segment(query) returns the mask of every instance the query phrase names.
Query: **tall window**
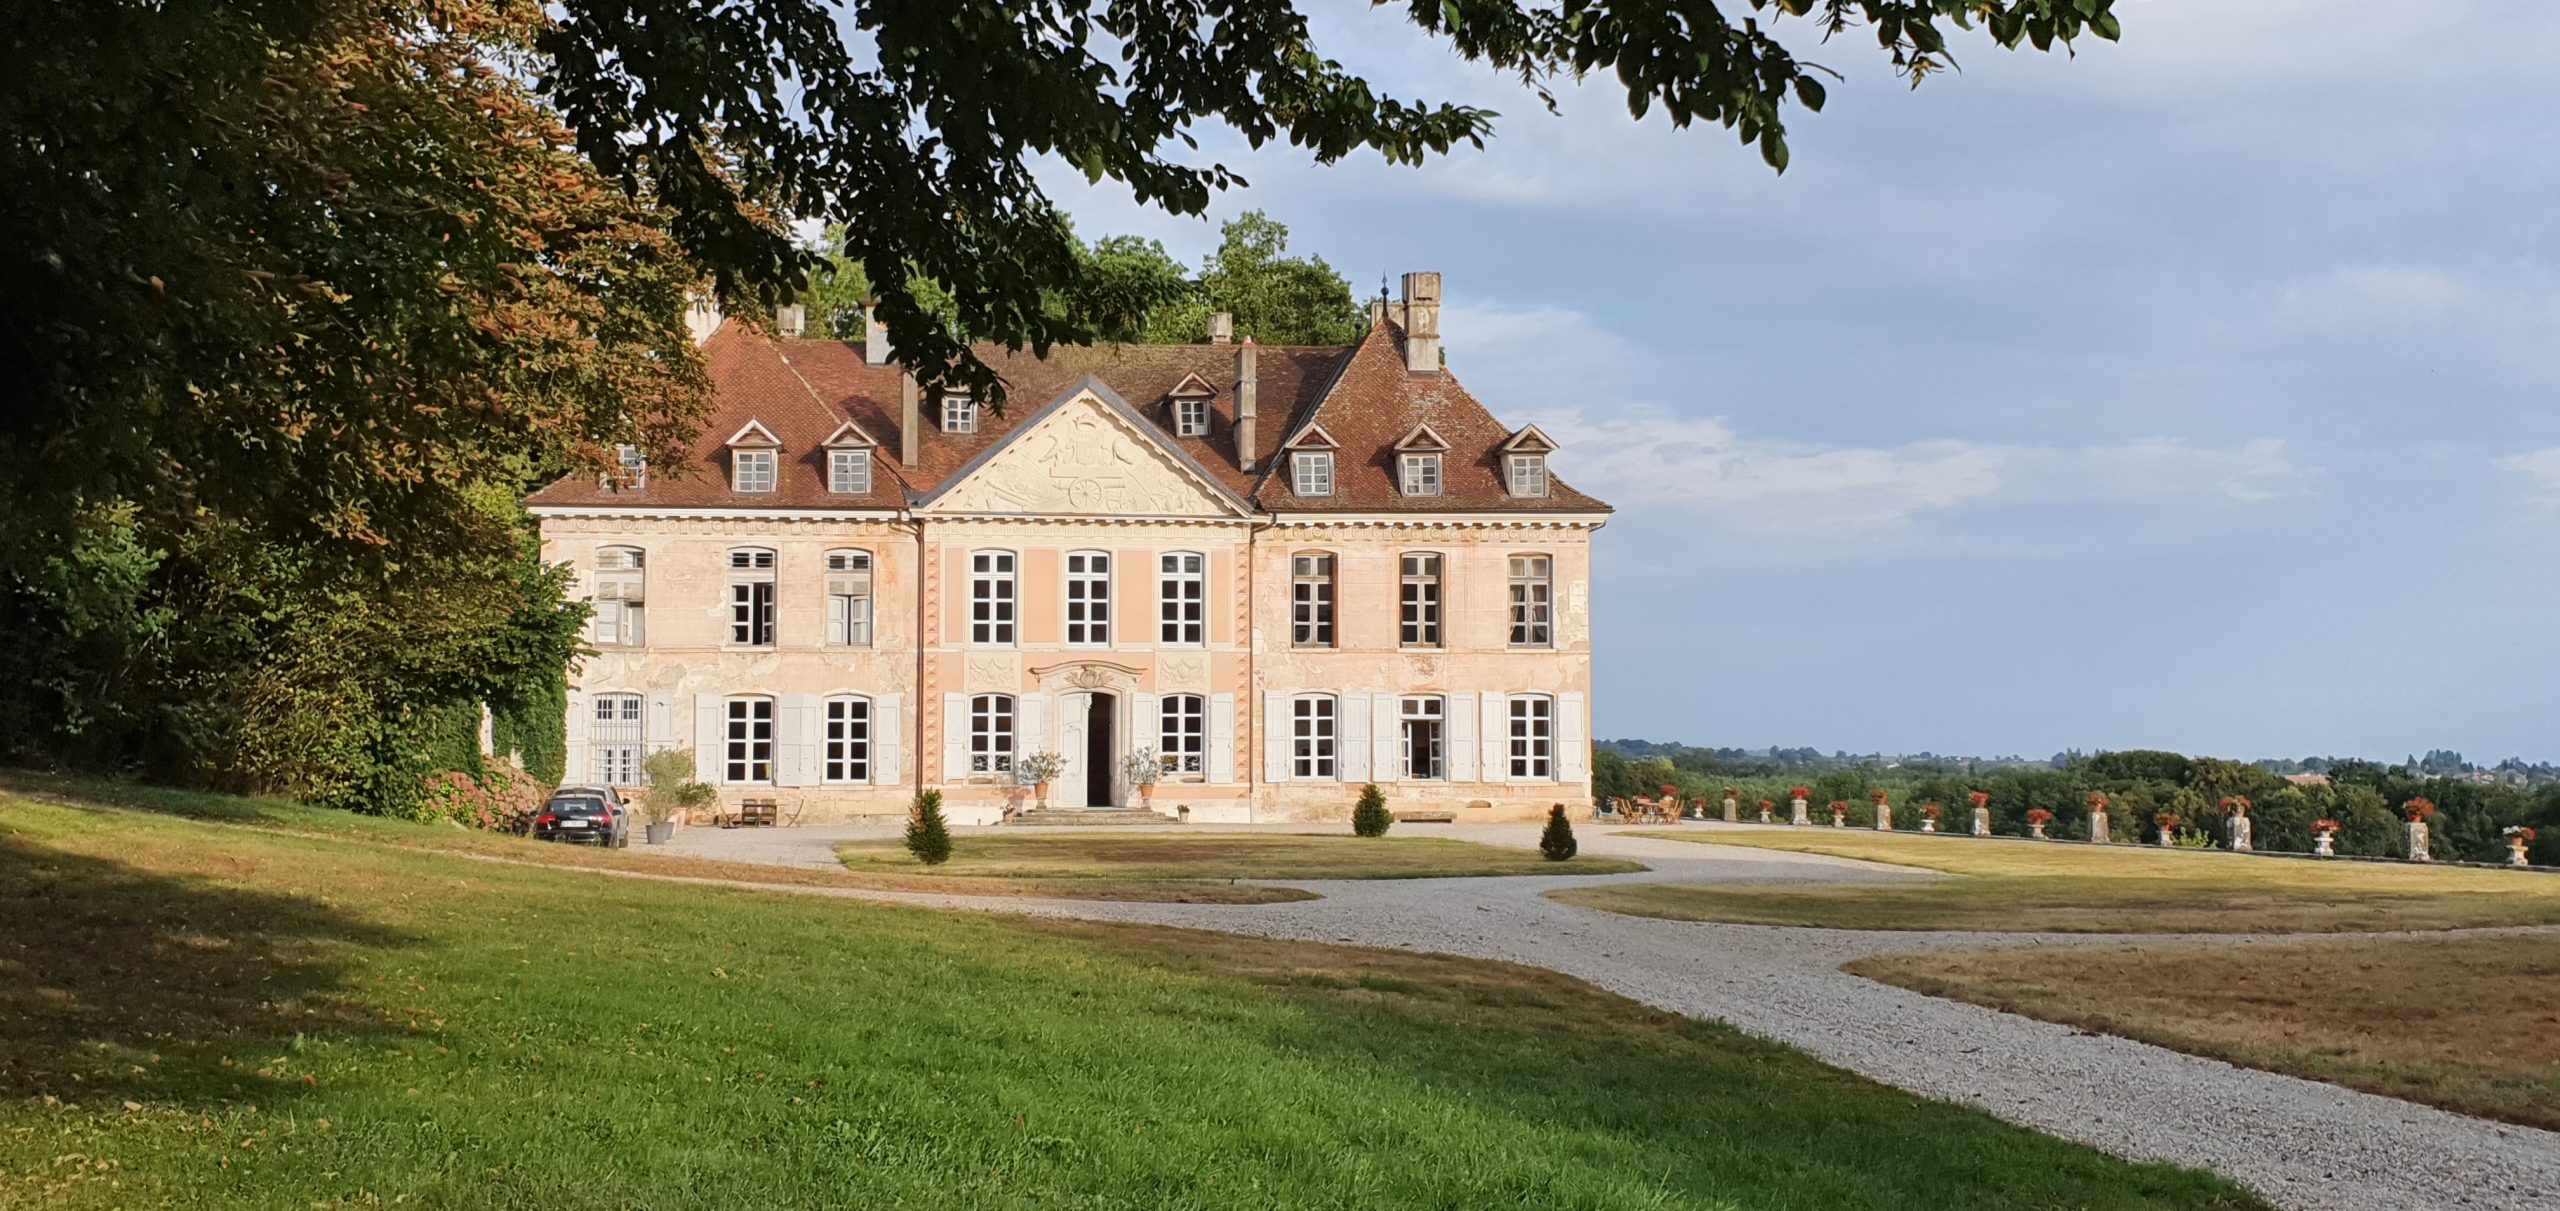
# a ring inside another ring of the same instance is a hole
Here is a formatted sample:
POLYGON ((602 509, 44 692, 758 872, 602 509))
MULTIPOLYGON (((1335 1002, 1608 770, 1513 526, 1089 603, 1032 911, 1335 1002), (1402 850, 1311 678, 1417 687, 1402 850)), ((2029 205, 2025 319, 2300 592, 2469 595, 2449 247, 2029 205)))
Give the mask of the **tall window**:
POLYGON ((597 646, 641 646, 645 640, 645 553, 638 547, 604 547, 597 551, 592 634, 597 646))
POLYGON ((730 698, 726 702, 725 761, 725 781, 732 783, 761 783, 773 781, 773 700, 765 697, 730 698))
POLYGON ((1552 778, 1553 740, 1553 700, 1543 696, 1516 696, 1509 699, 1509 765, 1511 778, 1552 778))
POLYGON ((1441 454, 1434 452, 1404 453, 1400 460, 1400 478, 1403 494, 1411 496, 1441 496, 1442 474, 1441 454))
POLYGON ((973 397, 963 390, 944 394, 941 403, 942 430, 947 433, 961 434, 976 433, 978 426, 977 406, 973 397))
POLYGON ((1308 553, 1292 556, 1292 643, 1297 646, 1331 646, 1334 640, 1334 556, 1326 553, 1308 553))
POLYGON ((1012 552, 991 551, 972 554, 971 603, 971 641, 978 644, 1009 645, 1016 641, 1016 557, 1012 552))
POLYGON ((1544 454, 1526 453, 1515 453, 1507 456, 1506 463, 1509 490, 1512 495, 1524 497, 1543 497, 1548 495, 1548 477, 1546 460, 1544 454))
POLYGON ((644 734, 642 697, 635 694, 599 694, 594 697, 588 739, 591 747, 590 768, 596 781, 616 786, 639 785, 642 780, 641 768, 644 734))
POLYGON ((1175 432, 1179 436, 1205 436, 1208 432, 1208 397, 1194 395, 1177 397, 1174 401, 1175 432))
POLYGON ((775 580, 776 559, 774 550, 764 548, 739 548, 731 550, 729 581, 732 626, 730 640, 733 645, 768 647, 775 644, 776 587, 775 580))
POLYGON ((1511 621, 1510 645, 1520 647, 1546 647, 1552 644, 1552 560, 1546 555, 1514 555, 1509 558, 1509 586, 1511 621))
POLYGON ((870 646, 873 633, 873 561, 870 552, 856 549, 828 551, 826 559, 827 627, 828 643, 843 646, 870 646))
POLYGON ((772 493, 776 486, 776 453, 771 450, 736 450, 732 452, 733 464, 733 489, 742 493, 772 493))
POLYGON ((1304 497, 1322 497, 1333 495, 1333 454, 1329 451, 1297 451, 1292 456, 1293 490, 1296 495, 1304 497))
POLYGON ((872 490, 871 451, 865 447, 835 448, 829 451, 829 488, 831 492, 846 494, 867 494, 872 490))
POLYGON ((868 782, 871 777, 871 705, 868 699, 849 695, 826 699, 824 722, 824 780, 828 782, 868 782))
POLYGON ((1438 780, 1444 777, 1443 752, 1444 699, 1437 696, 1418 696, 1401 699, 1401 750, 1403 777, 1408 780, 1438 780))
POLYGON ((970 749, 969 768, 971 773, 1009 773, 1014 767, 1014 699, 1007 695, 977 695, 972 697, 969 724, 970 749))
POLYGON ((1435 553, 1409 553, 1401 556, 1400 615, 1400 644, 1410 647, 1436 647, 1441 645, 1442 557, 1435 553))
POLYGON ((1168 552, 1160 556, 1160 642, 1167 644, 1196 645, 1204 643, 1205 590, 1204 556, 1189 552, 1168 552))
POLYGON ((1072 645, 1102 646, 1111 643, 1110 611, 1111 607, 1111 563, 1109 554, 1098 552, 1075 552, 1067 555, 1066 606, 1066 641, 1072 645))
POLYGON ((1205 700, 1199 695, 1178 694, 1163 697, 1160 701, 1161 722, 1158 751, 1165 772, 1175 774, 1200 774, 1203 770, 1205 700))
POLYGON ((1336 699, 1327 694, 1298 697, 1293 703, 1293 777, 1304 779, 1327 779, 1337 777, 1336 754, 1336 699))

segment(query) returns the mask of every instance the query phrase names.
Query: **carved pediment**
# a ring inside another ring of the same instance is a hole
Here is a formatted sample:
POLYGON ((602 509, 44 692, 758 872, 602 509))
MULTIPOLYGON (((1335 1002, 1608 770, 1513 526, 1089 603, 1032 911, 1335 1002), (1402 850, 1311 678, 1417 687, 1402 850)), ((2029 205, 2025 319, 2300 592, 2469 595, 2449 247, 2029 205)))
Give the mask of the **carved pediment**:
POLYGON ((991 513, 1111 517, 1232 517, 1243 512, 1234 501, 1122 409, 1086 389, 1050 408, 938 493, 919 511, 930 513, 991 513))

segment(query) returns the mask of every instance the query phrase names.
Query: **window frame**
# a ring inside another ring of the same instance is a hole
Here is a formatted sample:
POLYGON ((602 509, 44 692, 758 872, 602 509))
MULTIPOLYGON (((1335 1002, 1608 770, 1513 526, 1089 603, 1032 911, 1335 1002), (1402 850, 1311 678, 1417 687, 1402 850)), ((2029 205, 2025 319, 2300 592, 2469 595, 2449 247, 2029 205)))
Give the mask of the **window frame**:
POLYGON ((1554 557, 1543 552, 1517 552, 1507 555, 1508 646, 1515 649, 1542 650, 1554 648, 1554 557), (1535 572, 1523 573, 1524 561, 1535 561, 1535 572))
POLYGON ((743 494, 770 495, 778 491, 778 451, 768 448, 732 449, 731 479, 733 491, 743 494), (753 486, 760 479, 762 486, 753 486))
POLYGON ((747 546, 730 548, 727 579, 730 626, 727 647, 763 649, 777 646, 778 626, 778 553, 774 548, 747 546))
POLYGON ((647 564, 645 548, 623 544, 604 545, 596 549, 589 639, 597 647, 636 648, 646 645, 646 614, 647 564))
POLYGON ((1407 551, 1398 554, 1398 634, 1400 648, 1437 649, 1445 646, 1444 627, 1446 554, 1438 551, 1407 551), (1416 571, 1416 560, 1428 560, 1427 571, 1416 571))
POLYGON ((1301 694, 1291 698, 1291 779, 1296 780, 1339 780, 1339 698, 1330 694, 1301 694))
POLYGON ((830 493, 842 495, 868 495, 873 489, 871 448, 866 447, 836 447, 828 450, 828 489, 830 493))
POLYGON ((644 694, 614 691, 594 694, 590 701, 587 737, 589 752, 588 768, 593 781, 618 787, 642 785, 645 781, 642 765, 646 755, 645 698, 644 694))
POLYGON ((867 648, 874 644, 877 590, 876 583, 877 559, 868 548, 833 548, 825 552, 826 646, 867 648), (862 590, 857 593, 838 593, 839 586, 850 587, 857 576, 862 590))
POLYGON ((1331 648, 1336 646, 1337 628, 1338 558, 1331 551, 1301 551, 1291 553, 1291 592, 1290 597, 1291 647, 1331 648), (1321 572, 1304 571, 1310 560, 1322 560, 1321 572))
POLYGON ((768 695, 735 695, 723 698, 723 724, 722 781, 724 785, 775 785, 775 699, 768 695), (760 723, 762 730, 760 739, 755 732, 760 723), (761 719, 757 715, 756 707, 762 707, 761 719), (755 776, 760 767, 762 776, 755 776))
POLYGON ((826 784, 845 785, 863 785, 874 780, 875 739, 877 724, 874 699, 858 694, 836 694, 825 697, 821 717, 821 781, 826 784), (850 734, 857 725, 860 730, 859 736, 850 734), (860 717, 854 718, 856 706, 860 717))
POLYGON ((1206 437, 1209 432, 1209 408, 1211 395, 1193 393, 1173 396, 1172 405, 1174 434, 1179 437, 1206 437))
POLYGON ((1200 694, 1177 693, 1160 696, 1157 747, 1160 762, 1166 774, 1178 777, 1205 776, 1207 697, 1200 694))
POLYGON ((1018 751, 1018 700, 1011 694, 976 694, 969 698, 968 775, 1011 775, 1018 751))
POLYGON ((1310 498, 1328 498, 1334 495, 1336 486, 1334 454, 1331 450, 1298 450, 1291 452, 1291 487, 1294 495, 1310 498))
POLYGON ((1554 780, 1555 698, 1542 694, 1510 695, 1507 700, 1507 772, 1510 780, 1554 780))
POLYGON ((1511 495, 1526 498, 1543 498, 1550 494, 1546 454, 1538 452, 1513 452, 1505 455, 1506 483, 1511 495))
POLYGON ((1418 497, 1438 497, 1443 495, 1445 483, 1443 457, 1438 451, 1407 451, 1399 455, 1399 485, 1402 495, 1418 497))
POLYGON ((1409 695, 1399 698, 1398 756, 1403 781, 1448 781, 1447 748, 1448 742, 1447 725, 1448 719, 1447 698, 1442 695, 1409 695), (1413 755, 1416 724, 1429 723, 1430 773, 1417 773, 1413 755), (1426 705, 1428 711, 1416 711, 1417 707, 1426 705))
POLYGON ((988 549, 970 551, 968 639, 973 647, 1017 647, 1020 631, 1020 553, 1012 550, 988 549), (993 566, 999 560, 1002 565, 1000 570, 993 566))
POLYGON ((1197 647, 1206 645, 1206 553, 1192 551, 1159 552, 1159 644, 1167 646, 1197 647), (1179 565, 1187 560, 1191 565, 1187 570, 1179 565))
POLYGON ((939 414, 941 431, 947 434, 976 434, 979 430, 979 408, 973 394, 966 391, 948 391, 942 392, 939 414))
POLYGON ((1063 591, 1064 629, 1062 633, 1067 646, 1081 648, 1109 648, 1113 642, 1113 557, 1110 552, 1098 550, 1067 551, 1062 564, 1064 571, 1063 591))

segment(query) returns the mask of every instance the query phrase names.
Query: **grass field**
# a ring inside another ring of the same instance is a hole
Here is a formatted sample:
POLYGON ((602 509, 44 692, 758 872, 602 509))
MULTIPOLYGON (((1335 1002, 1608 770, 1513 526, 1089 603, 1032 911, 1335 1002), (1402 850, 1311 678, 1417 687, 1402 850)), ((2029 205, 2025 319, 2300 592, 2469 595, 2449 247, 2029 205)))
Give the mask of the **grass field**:
MULTIPOLYGON (((963 839, 949 862, 935 870, 951 876, 1006 879, 1156 881, 1264 879, 1355 879, 1606 874, 1646 870, 1636 861, 1583 857, 1552 863, 1533 850, 1497 847, 1448 838, 1418 837, 1361 838, 1344 833, 1327 835, 1214 833, 1187 835, 1094 829, 1072 836, 1054 834, 978 835, 963 839)), ((836 849, 847 869, 857 873, 914 872, 924 869, 897 841, 847 843, 836 849)))
POLYGON ((1428 956, 1121 927, 1038 923, 485 863, 397 843, 396 824, 325 836, 0 799, 0 1206, 36 1207, 1133 1207, 2258 1207, 2243 1190, 2193 1171, 2132 1163, 1880 1086, 1722 1028, 1647 1011, 1550 972, 1428 956))
POLYGON ((2484 1117, 2560 1131, 2560 935, 2547 934, 2409 939, 2341 939, 2219 947, 2190 944, 2048 947, 1876 957, 1852 963, 1848 970, 1931 995, 1950 997, 2245 1065, 2390 1095, 2484 1117))
POLYGON ((2560 923, 2560 876, 2484 869, 2275 859, 2141 847, 2044 844, 1813 828, 1802 830, 1725 830, 1639 833, 1635 835, 1832 855, 1922 868, 1963 877, 1898 883, 1763 887, 1621 884, 1550 892, 1556 900, 1615 912, 1672 919, 1864 929, 2073 932, 2084 933, 2360 932, 2560 923))

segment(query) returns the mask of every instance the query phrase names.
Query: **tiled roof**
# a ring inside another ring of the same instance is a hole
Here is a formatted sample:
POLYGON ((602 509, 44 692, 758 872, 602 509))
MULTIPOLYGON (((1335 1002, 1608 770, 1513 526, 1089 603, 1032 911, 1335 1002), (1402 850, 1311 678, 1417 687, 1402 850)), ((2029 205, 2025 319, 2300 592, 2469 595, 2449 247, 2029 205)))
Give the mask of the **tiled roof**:
POLYGON ((1606 506, 1552 478, 1547 498, 1516 499, 1503 490, 1499 447, 1512 435, 1449 375, 1409 375, 1404 368, 1392 324, 1379 324, 1356 346, 1260 346, 1257 356, 1256 470, 1242 471, 1235 456, 1235 395, 1240 345, 1110 345, 1054 348, 1046 358, 986 345, 977 353, 1008 386, 1004 415, 981 409, 975 434, 945 434, 939 428, 940 400, 921 398, 916 465, 901 467, 901 374, 897 365, 869 366, 859 344, 827 340, 780 340, 732 319, 703 345, 716 403, 680 474, 654 466, 643 488, 617 490, 574 475, 539 490, 527 502, 539 506, 897 509, 907 504, 907 491, 928 492, 983 452, 1003 443, 1022 421, 1089 374, 1111 387, 1176 446, 1243 498, 1266 510, 1436 513, 1606 510, 1606 506), (1336 496, 1297 498, 1270 464, 1287 439, 1317 422, 1339 442, 1336 496), (1394 443, 1426 422, 1448 443, 1441 497, 1406 497, 1397 492, 1394 443), (782 442, 777 491, 736 493, 729 486, 727 438, 758 422, 782 442), (828 492, 824 443, 848 419, 877 442, 872 492, 858 496, 828 492), (1175 436, 1171 393, 1194 375, 1213 389, 1206 436, 1175 436))

